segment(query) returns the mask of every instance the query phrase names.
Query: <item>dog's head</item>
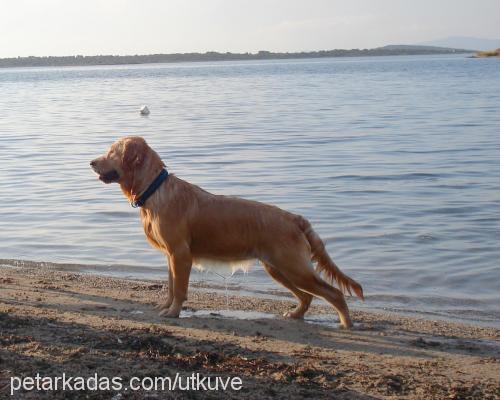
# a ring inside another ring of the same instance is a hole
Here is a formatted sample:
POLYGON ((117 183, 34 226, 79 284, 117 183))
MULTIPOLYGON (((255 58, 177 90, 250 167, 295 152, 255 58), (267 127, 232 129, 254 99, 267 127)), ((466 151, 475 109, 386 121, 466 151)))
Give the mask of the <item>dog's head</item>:
POLYGON ((158 173, 164 165, 156 152, 148 146, 146 142, 142 137, 134 136, 130 136, 119 139, 112 144, 107 153, 91 161, 90 164, 92 168, 98 175, 100 180, 107 184, 115 182, 119 183, 127 195, 136 194, 148 183, 148 179, 158 173))

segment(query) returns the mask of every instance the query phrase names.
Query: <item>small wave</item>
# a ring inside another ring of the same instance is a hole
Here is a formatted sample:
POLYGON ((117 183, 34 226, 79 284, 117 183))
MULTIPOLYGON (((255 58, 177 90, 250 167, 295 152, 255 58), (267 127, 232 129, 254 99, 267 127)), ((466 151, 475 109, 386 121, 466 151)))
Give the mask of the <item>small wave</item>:
POLYGON ((96 217, 97 216, 103 216, 117 218, 136 218, 136 214, 132 212, 118 211, 99 211, 95 212, 96 217))
POLYGON ((423 233, 416 236, 417 241, 424 242, 434 241, 437 240, 437 237, 430 233, 423 233))
POLYGON ((378 175, 337 175, 332 178, 338 179, 342 179, 364 181, 389 181, 396 180, 394 181, 417 180, 433 180, 438 179, 444 176, 443 174, 423 173, 408 173, 404 174, 378 175))
POLYGON ((455 215, 459 214, 462 215, 467 214, 465 215, 470 215, 479 209, 480 209, 480 207, 472 206, 468 206, 460 207, 462 206, 458 206, 456 207, 441 207, 429 209, 425 211, 425 213, 434 214, 455 215))

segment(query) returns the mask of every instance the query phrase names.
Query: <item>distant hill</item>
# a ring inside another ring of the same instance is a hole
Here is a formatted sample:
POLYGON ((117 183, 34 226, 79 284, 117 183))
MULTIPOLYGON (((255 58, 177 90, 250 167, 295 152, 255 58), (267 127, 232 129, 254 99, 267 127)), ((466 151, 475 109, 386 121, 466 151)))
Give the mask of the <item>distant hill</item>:
POLYGON ((455 37, 451 37, 420 43, 418 45, 436 46, 440 46, 452 48, 458 48, 476 50, 490 50, 500 48, 500 39, 488 39, 472 37, 465 37, 457 36, 455 37))
POLYGON ((372 49, 342 49, 288 53, 281 53, 265 51, 260 51, 256 53, 221 53, 217 52, 195 53, 158 54, 148 55, 128 55, 124 56, 114 55, 82 56, 71 56, 25 57, 7 58, 0 59, 0 68, 17 67, 77 66, 114 65, 155 63, 164 63, 213 61, 242 60, 290 59, 341 57, 384 56, 412 55, 469 53, 469 50, 439 47, 414 45, 391 45, 372 49))
POLYGON ((414 54, 418 53, 425 54, 438 54, 461 53, 470 53, 475 50, 467 48, 461 47, 444 47, 440 46, 420 45, 388 45, 378 49, 391 50, 397 52, 404 53, 406 52, 414 54))

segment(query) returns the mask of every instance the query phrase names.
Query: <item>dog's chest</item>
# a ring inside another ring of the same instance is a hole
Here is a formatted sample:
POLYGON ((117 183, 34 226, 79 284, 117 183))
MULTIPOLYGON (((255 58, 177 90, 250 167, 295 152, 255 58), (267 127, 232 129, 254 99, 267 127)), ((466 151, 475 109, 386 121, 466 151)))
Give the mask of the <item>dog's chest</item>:
POLYGON ((141 218, 143 226, 144 231, 147 239, 153 247, 157 248, 161 250, 166 250, 166 245, 160 231, 159 223, 155 217, 146 213, 141 213, 141 218))

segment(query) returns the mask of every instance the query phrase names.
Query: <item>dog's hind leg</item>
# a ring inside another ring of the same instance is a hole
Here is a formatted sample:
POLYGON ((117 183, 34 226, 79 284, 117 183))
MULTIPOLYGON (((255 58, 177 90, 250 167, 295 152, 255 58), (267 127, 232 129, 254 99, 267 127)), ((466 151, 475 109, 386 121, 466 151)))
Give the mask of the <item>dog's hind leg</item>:
POLYGON ((330 285, 318 276, 315 275, 314 278, 302 285, 301 289, 323 298, 331 304, 336 310, 339 316, 340 322, 344 328, 348 328, 352 327, 352 322, 350 316, 348 307, 343 293, 338 289, 330 285))
POLYGON ((270 264, 276 268, 290 283, 300 290, 309 294, 323 298, 335 308, 339 316, 342 327, 348 328, 352 326, 348 308, 343 293, 339 290, 331 286, 320 277, 310 265, 310 260, 303 254, 292 252, 283 253, 278 257, 274 257, 270 260, 270 264))
POLYGON ((313 298, 311 294, 305 292, 299 289, 294 285, 278 271, 270 265, 266 263, 263 263, 265 269, 270 276, 285 287, 290 290, 299 301, 299 303, 295 309, 284 314, 285 317, 297 319, 302 318, 308 309, 310 305, 313 298))

